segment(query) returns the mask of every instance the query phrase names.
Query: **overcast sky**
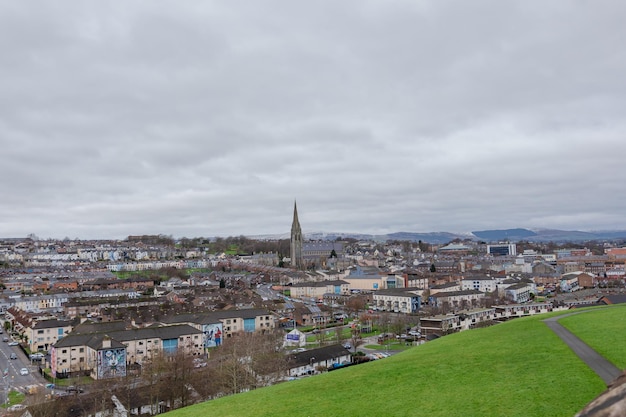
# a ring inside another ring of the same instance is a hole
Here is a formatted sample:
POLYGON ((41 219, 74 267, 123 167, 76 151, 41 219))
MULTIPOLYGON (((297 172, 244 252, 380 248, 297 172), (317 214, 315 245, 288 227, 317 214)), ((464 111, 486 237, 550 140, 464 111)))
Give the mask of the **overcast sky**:
POLYGON ((122 238, 138 234, 162 234, 182 237, 284 234, 290 231, 294 200, 304 232, 458 232, 519 227, 589 230, 626 229, 626 1, 420 1, 416 0, 240 1, 0 1, 0 237, 23 237, 32 232, 41 238, 122 238))

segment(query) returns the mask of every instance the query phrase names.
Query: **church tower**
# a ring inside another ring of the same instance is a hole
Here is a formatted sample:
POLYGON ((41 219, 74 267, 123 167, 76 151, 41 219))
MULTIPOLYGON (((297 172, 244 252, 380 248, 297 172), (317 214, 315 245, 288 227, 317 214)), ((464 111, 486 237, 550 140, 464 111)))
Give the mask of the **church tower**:
POLYGON ((301 229, 300 224, 298 219, 297 208, 296 202, 294 202, 294 209, 293 220, 291 229, 290 252, 291 262, 291 266, 296 268, 301 269, 303 265, 302 258, 302 246, 303 238, 301 229))

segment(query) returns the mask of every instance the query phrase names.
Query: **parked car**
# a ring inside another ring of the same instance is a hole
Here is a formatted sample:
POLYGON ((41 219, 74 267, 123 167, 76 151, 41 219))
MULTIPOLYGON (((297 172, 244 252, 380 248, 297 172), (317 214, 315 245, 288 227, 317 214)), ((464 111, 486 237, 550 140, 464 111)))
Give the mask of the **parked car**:
POLYGON ((30 354, 30 359, 33 360, 41 360, 43 359, 45 355, 41 353, 37 352, 37 353, 30 354))
POLYGON ((75 386, 67 386, 66 391, 72 393, 82 393, 83 391, 83 389, 75 386))
POLYGON ((28 369, 26 368, 21 368, 20 371, 20 375, 28 375, 29 373, 28 369))
POLYGON ((12 341, 7 344, 10 346, 18 346, 19 344, 20 343, 16 341, 12 341))
POLYGON ((12 412, 13 411, 21 411, 26 409, 26 406, 23 404, 15 404, 8 407, 7 410, 8 411, 12 412))

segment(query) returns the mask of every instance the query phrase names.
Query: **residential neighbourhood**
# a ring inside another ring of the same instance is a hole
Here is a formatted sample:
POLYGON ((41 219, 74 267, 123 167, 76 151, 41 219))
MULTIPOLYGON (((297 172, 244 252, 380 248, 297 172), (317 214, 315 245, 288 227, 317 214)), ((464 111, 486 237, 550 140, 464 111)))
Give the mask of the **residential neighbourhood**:
POLYGON ((270 252, 262 254, 214 252, 209 245, 183 248, 176 244, 157 244, 158 237, 130 237, 125 241, 41 241, 30 239, 0 239, 0 276, 2 283, 0 302, 6 343, 17 344, 36 366, 42 385, 58 384, 65 379, 86 377, 94 382, 139 377, 158 357, 184 354, 197 372, 215 372, 213 361, 242 340, 242 335, 281 335, 280 351, 285 363, 266 373, 264 383, 276 383, 285 379, 305 377, 386 356, 369 348, 367 339, 359 335, 376 327, 380 333, 370 337, 373 344, 399 339, 407 346, 417 346, 435 338, 520 317, 591 304, 625 303, 626 248, 606 244, 602 249, 570 248, 542 254, 540 247, 519 250, 515 243, 493 244, 471 241, 442 245, 401 242, 375 242, 350 239, 331 243, 303 241, 295 224, 289 255, 270 252), (289 343, 288 331, 304 330, 295 345, 289 343), (292 262, 293 256, 302 256, 302 261, 292 262))

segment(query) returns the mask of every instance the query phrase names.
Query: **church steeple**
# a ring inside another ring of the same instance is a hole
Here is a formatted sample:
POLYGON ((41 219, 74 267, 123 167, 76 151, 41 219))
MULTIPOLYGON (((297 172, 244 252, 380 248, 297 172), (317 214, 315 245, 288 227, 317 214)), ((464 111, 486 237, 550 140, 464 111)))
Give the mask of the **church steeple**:
POLYGON ((297 208, 297 204, 294 200, 294 211, 292 224, 291 231, 290 252, 291 262, 291 266, 301 270, 302 267, 302 243, 303 239, 300 224, 298 219, 297 208))

